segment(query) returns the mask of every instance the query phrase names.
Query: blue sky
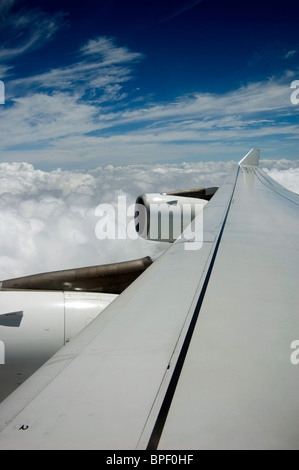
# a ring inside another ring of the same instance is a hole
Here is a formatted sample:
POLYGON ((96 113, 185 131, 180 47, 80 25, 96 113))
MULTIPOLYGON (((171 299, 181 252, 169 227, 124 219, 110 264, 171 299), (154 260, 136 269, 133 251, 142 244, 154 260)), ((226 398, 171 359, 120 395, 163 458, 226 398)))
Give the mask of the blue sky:
POLYGON ((290 86, 299 79, 299 53, 298 2, 294 0, 249 2, 217 0, 110 0, 60 1, 0 0, 0 79, 5 83, 5 103, 0 105, 0 279, 53 270, 111 262, 157 254, 157 245, 141 240, 98 240, 95 235, 96 224, 95 209, 101 203, 117 204, 118 195, 126 195, 132 204, 140 193, 220 185, 234 161, 238 161, 253 147, 261 148, 264 167, 268 168, 272 176, 290 189, 299 192, 299 103, 291 103, 291 94, 298 91, 290 86))
POLYGON ((232 0, 155 0, 131 1, 109 0, 74 2, 0 0, 0 79, 5 83, 5 104, 0 106, 0 156, 2 162, 28 162, 41 169, 90 169, 109 164, 120 165, 166 162, 226 161, 239 159, 253 147, 261 148, 263 158, 298 160, 299 141, 299 104, 291 104, 292 82, 299 79, 299 57, 298 4, 295 0, 247 2, 232 0))

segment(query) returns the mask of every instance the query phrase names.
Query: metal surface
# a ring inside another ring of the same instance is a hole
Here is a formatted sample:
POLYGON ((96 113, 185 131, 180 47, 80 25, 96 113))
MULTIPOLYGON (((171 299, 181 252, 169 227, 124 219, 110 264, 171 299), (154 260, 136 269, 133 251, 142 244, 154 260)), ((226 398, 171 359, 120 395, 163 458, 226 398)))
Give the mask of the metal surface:
POLYGON ((3 361, 0 365, 0 402, 11 393, 60 349, 66 343, 72 339, 111 303, 118 295, 112 294, 74 292, 68 293, 59 292, 12 290, 8 291, 0 291, 0 333, 1 343, 4 348, 4 356, 3 361))
POLYGON ((190 345, 159 444, 160 449, 282 449, 299 449, 299 403, 298 399, 299 381, 299 371, 290 361, 290 343, 298 337, 299 307, 298 283, 299 279, 298 259, 299 251, 298 237, 299 229, 298 198, 279 187, 257 168, 242 168, 239 177, 215 264, 190 345))
POLYGON ((185 242, 177 241, 70 343, 62 349, 22 386, 0 405, 0 449, 58 448, 125 449, 165 448, 169 449, 242 448, 299 448, 299 400, 299 372, 290 360, 290 344, 298 330, 298 234, 299 230, 298 197, 278 186, 257 168, 258 153, 254 150, 228 178, 205 208, 203 242, 201 250, 188 250, 185 242))
POLYGON ((208 201, 212 198, 218 189, 218 187, 206 187, 208 188, 203 188, 187 190, 183 190, 171 191, 164 194, 169 195, 174 195, 184 197, 188 197, 195 198, 204 199, 208 201))
POLYGON ((33 275, 12 279, 2 281, 2 289, 23 289, 46 290, 55 290, 72 291, 77 290, 82 291, 101 292, 115 294, 119 294, 129 286, 152 262, 150 257, 141 258, 141 259, 117 263, 73 269, 58 271, 33 275))

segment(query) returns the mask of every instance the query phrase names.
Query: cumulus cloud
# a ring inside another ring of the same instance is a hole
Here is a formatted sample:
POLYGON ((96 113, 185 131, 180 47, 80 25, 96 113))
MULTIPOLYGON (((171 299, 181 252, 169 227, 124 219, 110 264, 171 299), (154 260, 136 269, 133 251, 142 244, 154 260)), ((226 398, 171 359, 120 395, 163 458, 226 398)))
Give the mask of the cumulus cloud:
MULTIPOLYGON (((149 255, 155 258, 165 249, 165 245, 140 239, 131 239, 99 240, 96 235, 96 226, 100 219, 96 215, 96 208, 101 204, 112 204, 117 219, 118 215, 118 196, 126 196, 127 207, 134 203, 138 195, 145 192, 157 192, 217 185, 221 184, 234 162, 210 162, 193 163, 116 166, 101 167, 87 172, 62 170, 42 171, 27 163, 0 163, 0 279, 4 279, 41 272, 122 261, 149 255)), ((273 178, 290 189, 299 193, 299 162, 262 160, 261 164, 273 178)), ((128 216, 127 223, 131 220, 128 216)))
POLYGON ((292 191, 298 194, 299 194, 299 169, 297 166, 296 168, 292 167, 287 169, 280 169, 275 167, 270 169, 266 168, 265 169, 265 170, 269 175, 272 178, 278 182, 278 183, 292 191))
POLYGON ((127 205, 133 204, 139 192, 139 172, 145 177, 145 169, 139 171, 132 167, 129 172, 122 168, 114 168, 98 169, 92 173, 56 170, 49 172, 34 169, 32 165, 25 163, 0 164, 0 238, 1 242, 0 263, 0 279, 44 271, 99 264, 130 259, 155 253, 159 249, 158 245, 149 247, 147 242, 140 240, 98 240, 95 231, 98 220, 95 214, 96 207, 101 203, 112 204, 117 214, 118 195, 127 195, 127 205), (128 181, 127 177, 131 177, 131 185, 128 181))

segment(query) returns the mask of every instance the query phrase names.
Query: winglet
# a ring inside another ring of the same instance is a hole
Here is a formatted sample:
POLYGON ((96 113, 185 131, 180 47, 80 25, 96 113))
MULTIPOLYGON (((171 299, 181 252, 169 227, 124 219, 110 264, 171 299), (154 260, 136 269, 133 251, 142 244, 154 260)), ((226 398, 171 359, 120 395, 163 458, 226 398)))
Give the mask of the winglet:
POLYGON ((260 150, 258 149, 251 149, 249 153, 239 162, 239 166, 259 166, 260 150))

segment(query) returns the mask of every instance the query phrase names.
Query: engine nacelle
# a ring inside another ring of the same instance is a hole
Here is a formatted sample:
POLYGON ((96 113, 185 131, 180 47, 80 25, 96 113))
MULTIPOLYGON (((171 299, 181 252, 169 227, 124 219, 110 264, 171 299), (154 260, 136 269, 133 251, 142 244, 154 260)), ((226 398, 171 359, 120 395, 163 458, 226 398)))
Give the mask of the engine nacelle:
POLYGON ((118 295, 111 294, 76 292, 4 290, 0 292, 0 402, 34 372, 66 343, 76 336, 82 329, 106 308, 118 295))
POLYGON ((189 226, 196 216, 202 213, 203 207, 207 204, 207 200, 201 198, 180 196, 174 194, 160 193, 154 193, 152 194, 144 194, 138 197, 135 208, 135 227, 139 236, 145 239, 154 241, 173 242, 178 239, 184 230, 189 226))

